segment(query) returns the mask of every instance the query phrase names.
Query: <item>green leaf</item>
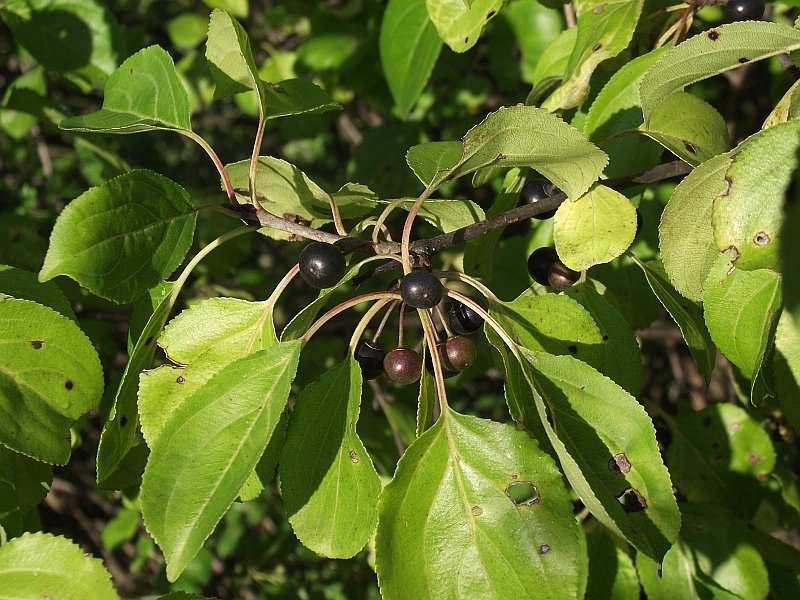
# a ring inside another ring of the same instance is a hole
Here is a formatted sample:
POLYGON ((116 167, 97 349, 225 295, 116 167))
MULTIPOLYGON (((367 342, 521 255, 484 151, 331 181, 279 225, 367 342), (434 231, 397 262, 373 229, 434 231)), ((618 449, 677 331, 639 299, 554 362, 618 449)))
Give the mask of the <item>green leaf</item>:
POLYGON ((538 97, 537 90, 540 91, 563 79, 569 60, 577 39, 577 27, 572 27, 564 30, 545 48, 533 73, 534 87, 526 103, 531 104, 534 97, 538 97))
POLYGON ((786 190, 797 167, 797 153, 800 146, 800 121, 790 121, 755 134, 739 145, 731 155, 731 161, 726 171, 725 177, 727 188, 714 200, 712 222, 717 247, 721 252, 734 247, 738 255, 735 262, 738 269, 776 268, 779 261, 779 240, 783 217, 786 190))
POLYGON ((786 25, 764 21, 745 21, 727 24, 704 31, 669 50, 647 73, 640 85, 642 106, 646 123, 657 105, 675 91, 679 91, 690 84, 751 62, 800 49, 800 31, 786 25))
MULTIPOLYGON (((425 202, 419 211, 418 216, 444 233, 448 233, 466 226, 480 222, 485 219, 485 214, 482 208, 471 200, 463 199, 430 199, 425 202)), ((399 205, 405 210, 409 210, 414 203, 414 199, 408 199, 399 205)))
POLYGON ((753 379, 759 369, 778 318, 781 300, 781 276, 774 271, 763 269, 752 271, 741 270, 732 265, 728 254, 722 254, 714 264, 706 281, 703 301, 705 321, 712 338, 724 355, 741 370, 746 378, 753 379))
POLYGON ((90 341, 74 322, 51 309, 28 300, 0 297, 0 403, 0 443, 16 451, 48 463, 65 464, 70 454, 69 428, 72 422, 99 405, 104 385, 102 369, 96 352, 90 341))
POLYGON ((536 80, 533 75, 546 48, 556 39, 563 29, 562 20, 559 11, 541 4, 535 0, 515 0, 517 1, 505 4, 500 17, 506 20, 513 31, 516 39, 514 40, 522 52, 521 67, 521 79, 529 84, 536 80), (537 35, 531 35, 530 31, 535 31, 537 35))
POLYGON ((716 504, 684 504, 682 508, 685 518, 680 541, 673 546, 665 557, 659 578, 659 565, 641 554, 637 555, 637 568, 645 591, 649 600, 694 600, 699 597, 714 600, 762 600, 767 597, 769 586, 767 570, 757 549, 748 541, 747 526, 716 504))
POLYGON ((141 372, 138 402, 142 433, 151 450, 172 414, 217 373, 234 361, 277 344, 272 317, 272 304, 268 302, 253 302, 232 298, 208 298, 185 310, 172 320, 163 331, 158 343, 172 364, 141 372))
POLYGON ((647 121, 641 128, 642 133, 660 143, 679 158, 694 166, 730 149, 730 139, 726 123, 717 110, 707 102, 685 92, 680 91, 672 93, 654 108, 647 121))
POLYGON ((642 269, 649 285, 659 300, 678 326, 688 347, 707 383, 709 382, 716 363, 716 347, 705 325, 702 310, 700 306, 680 296, 675 289, 671 286, 661 265, 658 261, 643 262, 634 257, 634 261, 642 269))
POLYGON ((667 460, 676 486, 691 502, 731 502, 734 509, 743 503, 747 483, 756 484, 756 480, 764 478, 774 469, 776 460, 775 450, 767 432, 741 408, 732 404, 715 403, 698 412, 683 410, 671 428, 673 438, 668 451, 667 460))
POLYGON ((253 354, 232 363, 216 374, 173 413, 154 444, 143 477, 140 495, 143 516, 148 529, 165 554, 168 580, 174 581, 192 560, 236 497, 264 451, 285 407, 299 356, 300 342, 289 342, 253 354))
POLYGON ((5 598, 13 599, 34 598, 50 598, 62 600, 81 600, 88 598, 99 600, 116 600, 118 596, 111 583, 110 576, 100 560, 87 555, 79 546, 66 538, 45 533, 25 533, 0 548, 0 590, 5 598))
POLYGON ((207 6, 213 9, 221 9, 228 12, 238 18, 247 18, 249 13, 249 0, 203 0, 203 3, 207 6))
POLYGON ((554 228, 554 239, 559 258, 569 267, 577 271, 583 271, 595 265, 609 262, 623 253, 631 245, 636 233, 636 209, 627 197, 612 189, 602 185, 596 185, 587 193, 574 201, 561 203, 556 212, 554 228))
POLYGON ((624 600, 640 600, 640 589, 635 567, 628 552, 617 545, 609 535, 601 532, 587 535, 589 559, 589 578, 586 598, 591 599, 624 600))
POLYGON ((796 383, 800 385, 800 328, 796 319, 792 317, 791 313, 787 311, 783 311, 780 317, 777 327, 775 337, 775 343, 777 351, 781 355, 796 383))
POLYGON ((767 117, 762 125, 762 129, 766 129, 784 122, 800 117, 800 79, 789 88, 767 117))
POLYGON ((630 326, 619 312, 605 297, 600 294, 593 280, 587 280, 568 289, 569 295, 577 300, 591 315, 602 335, 602 347, 603 357, 602 366, 596 368, 606 375, 634 396, 640 392, 642 380, 642 362, 638 342, 630 326))
POLYGON ((29 135, 32 128, 43 115, 44 108, 48 106, 47 98, 47 85, 43 67, 35 67, 24 73, 12 81, 6 88, 0 103, 0 128, 11 137, 16 140, 20 140, 29 135))
POLYGON ((188 95, 176 72, 172 58, 161 47, 154 45, 143 49, 129 57, 111 75, 105 83, 103 105, 100 110, 86 115, 67 118, 60 122, 59 127, 66 130, 126 134, 157 130, 173 130, 184 134, 191 131, 190 113, 188 95))
POLYGON ((640 404, 619 386, 587 365, 570 356, 556 356, 519 348, 535 371, 533 378, 538 395, 540 417, 561 463, 565 475, 589 511, 607 528, 626 539, 639 550, 659 560, 675 539, 680 527, 680 513, 672 491, 669 475, 661 459, 652 422, 640 404), (624 506, 625 500, 636 500, 637 495, 647 506, 641 511, 632 510, 624 506))
POLYGON ((220 9, 215 9, 211 12, 206 50, 206 56, 212 76, 216 82, 215 97, 223 97, 233 94, 252 90, 256 92, 260 116, 265 114, 266 104, 265 87, 258 74, 250 42, 244 29, 230 14, 220 9))
POLYGON ((361 401, 362 381, 360 367, 354 359, 350 358, 326 372, 315 382, 305 387, 298 398, 291 416, 286 440, 279 463, 280 489, 293 530, 303 544, 318 554, 338 558, 349 558, 362 549, 370 539, 377 523, 377 507, 381 484, 370 457, 356 431, 361 401))
MULTIPOLYGON (((417 408, 415 424, 415 431, 416 437, 419 437, 432 426, 436 419, 435 414, 437 401, 435 381, 434 377, 428 369, 423 369, 421 377, 417 402, 417 408)), ((424 348, 424 352, 427 352, 427 348, 424 348)), ((423 353, 423 360, 425 358, 423 353)))
POLYGON ((718 155, 693 170, 675 189, 662 214, 659 231, 661 259, 670 281, 677 291, 690 300, 697 302, 702 301, 705 280, 719 252, 714 241, 714 233, 711 221, 714 201, 726 188, 725 173, 732 160, 726 155, 718 155))
POLYGON ((51 308, 68 318, 77 321, 75 314, 69 301, 59 286, 54 282, 40 283, 34 273, 6 265, 0 265, 0 297, 6 296, 33 301, 51 308))
POLYGON ((645 0, 618 0, 610 2, 599 0, 592 0, 584 3, 577 19, 577 38, 567 64, 562 85, 548 98, 543 107, 551 111, 574 108, 580 106, 586 98, 589 91, 591 75, 600 63, 616 56, 628 46, 635 31, 645 0))
POLYGON ((166 29, 171 42, 178 48, 185 50, 189 50, 199 45, 206 36, 209 24, 208 19, 195 13, 191 13, 187 12, 179 15, 167 22, 166 29))
MULTIPOLYGON (((788 195, 785 210, 785 219, 782 229, 780 243, 780 256, 783 264, 792 264, 796 257, 800 255, 800 204, 797 200, 798 194, 796 190, 793 195, 788 195)), ((800 270, 790 268, 785 270, 784 277, 784 302, 786 307, 792 314, 795 320, 800 321, 800 270)))
POLYGON ((398 598, 493 597, 577 598, 587 564, 580 533, 572 516, 569 499, 556 466, 527 434, 506 425, 449 411, 411 445, 401 459, 393 480, 382 493, 376 547, 376 564, 382 595, 388 600, 398 598))
POLYGON ((639 86, 641 79, 648 70, 668 48, 662 47, 635 58, 620 68, 610 79, 593 101, 585 120, 582 131, 593 143, 599 143, 605 140, 603 147, 609 156, 609 166, 605 172, 608 177, 616 177, 634 173, 639 173, 658 164, 663 151, 659 145, 641 136, 627 134, 644 123, 640 105, 639 86))
POLYGON ((503 4, 504 0, 426 0, 427 11, 430 18, 441 38, 454 52, 464 52, 474 46, 488 20, 498 12, 503 4))
POLYGON ((7 0, 0 9, 0 15, 8 25, 19 45, 32 55, 35 60, 49 71, 64 74, 85 92, 95 88, 100 88, 118 64, 122 33, 113 15, 104 2, 93 0, 7 0))
POLYGON ((585 193, 600 175, 607 162, 607 156, 583 137, 578 130, 546 111, 530 106, 503 107, 489 115, 465 134, 460 145, 456 142, 435 142, 413 147, 408 152, 407 159, 413 171, 428 188, 437 188, 445 179, 460 177, 487 166, 511 167, 528 166, 537 170, 571 198, 576 199, 585 193), (536 131, 537 135, 531 136, 529 131, 536 131))
POLYGON ((147 170, 134 170, 85 192, 66 207, 56 221, 50 240, 50 244, 39 278, 43 282, 60 275, 67 275, 95 294, 119 303, 130 302, 171 274, 181 263, 192 242, 197 215, 185 190, 170 179, 147 170))
POLYGON ((50 467, 16 452, 11 451, 0 445, 0 487, 4 484, 10 487, 9 492, 4 494, 0 502, 0 527, 11 516, 15 515, 20 516, 33 508, 43 500, 47 494, 52 482, 52 471, 50 467))
POLYGON ((427 13, 426 0, 390 0, 384 12, 380 30, 380 54, 384 74, 395 102, 396 109, 401 118, 405 118, 413 107, 426 85, 438 58, 442 43, 427 13))
POLYGON ((317 114, 332 110, 341 110, 341 105, 333 100, 324 90, 309 80, 297 78, 283 80, 275 84, 264 84, 264 90, 266 105, 265 119, 268 120, 303 114, 317 114))

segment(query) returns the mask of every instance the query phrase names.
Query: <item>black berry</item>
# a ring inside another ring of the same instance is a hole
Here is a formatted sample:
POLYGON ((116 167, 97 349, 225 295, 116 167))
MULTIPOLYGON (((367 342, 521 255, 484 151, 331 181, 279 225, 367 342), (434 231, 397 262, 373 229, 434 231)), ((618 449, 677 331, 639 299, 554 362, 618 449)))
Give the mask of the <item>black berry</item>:
MULTIPOLYGON (((437 351, 439 356, 444 378, 448 379, 458 374, 458 372, 451 368, 446 359, 444 352, 444 342, 439 342, 437 345, 437 351)), ((434 371, 432 358, 430 350, 425 352, 425 367, 428 372, 433 375, 434 371)))
POLYGON ((436 276, 429 272, 424 270, 416 270, 403 277, 400 283, 400 293, 403 301, 408 305, 414 308, 429 309, 438 305, 442 298, 444 293, 444 287, 436 276))
POLYGON ((446 315, 451 329, 461 335, 471 334, 480 329, 483 323, 483 319, 476 311, 464 304, 457 301, 453 300, 448 302, 446 309, 446 315))
POLYGON ((468 338, 460 335, 448 338, 444 345, 444 354, 447 363, 453 370, 461 372, 466 369, 474 363, 477 357, 477 350, 475 344, 468 338))
POLYGON ((725 7, 725 12, 726 20, 730 22, 735 21, 754 20, 758 20, 762 18, 765 10, 765 4, 764 0, 729 0, 725 7))
POLYGON ((569 268, 559 261, 558 260, 551 265, 548 275, 548 283, 550 287, 557 291, 564 291, 576 282, 580 278, 580 273, 569 268))
POLYGON ((413 350, 405 348, 397 348, 387 353, 383 362, 384 371, 390 380, 400 385, 406 385, 414 383, 420 379, 422 370, 422 360, 419 354, 413 350))
POLYGON ((548 286, 549 284, 548 278, 551 266, 559 260, 556 252, 554 248, 546 247, 542 247, 534 251, 530 256, 527 264, 529 273, 534 280, 541 285, 548 286))
POLYGON ((367 340, 361 340, 357 346, 354 353, 354 357, 361 367, 362 374, 365 379, 370 380, 377 378, 383 371, 383 363, 386 353, 374 342, 367 340))
MULTIPOLYGON (((525 183, 521 191, 520 196, 524 204, 536 204, 552 197, 553 188, 551 184, 540 180, 530 180, 525 183)), ((555 214, 556 210, 554 209, 549 211, 535 215, 534 218, 542 220, 552 218, 555 214)))
POLYGON ((299 272, 306 283, 317 289, 327 288, 336 284, 344 274, 346 266, 346 262, 343 254, 336 246, 322 242, 313 242, 305 247, 301 252, 299 258, 299 272))

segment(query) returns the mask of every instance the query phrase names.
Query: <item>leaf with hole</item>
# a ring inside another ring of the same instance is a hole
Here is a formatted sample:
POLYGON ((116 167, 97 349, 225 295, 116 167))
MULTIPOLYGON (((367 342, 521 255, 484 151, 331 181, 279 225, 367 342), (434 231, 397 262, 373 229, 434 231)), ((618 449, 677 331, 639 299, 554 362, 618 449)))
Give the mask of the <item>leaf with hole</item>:
POLYGON ((559 472, 554 463, 526 433, 507 425, 448 411, 404 452, 394 477, 382 494, 376 545, 376 567, 382 594, 387 598, 494 597, 576 598, 585 585, 586 557, 581 534, 571 513, 571 506, 559 472))
POLYGON ((427 12, 441 39, 455 52, 464 52, 474 46, 487 22, 492 18, 503 5, 504 0, 426 0, 427 12))

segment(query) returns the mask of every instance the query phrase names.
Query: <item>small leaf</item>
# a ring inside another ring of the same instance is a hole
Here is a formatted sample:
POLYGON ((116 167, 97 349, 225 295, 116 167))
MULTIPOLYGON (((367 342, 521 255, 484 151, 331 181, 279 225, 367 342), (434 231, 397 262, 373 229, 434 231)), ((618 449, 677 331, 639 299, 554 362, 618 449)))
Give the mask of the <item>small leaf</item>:
POLYGON ((694 166, 729 150, 731 145, 727 126, 724 120, 714 107, 697 97, 679 90, 663 100, 652 112, 647 121, 641 128, 642 133, 662 144, 679 158, 694 166))
POLYGON ((771 127, 787 121, 797 119, 800 115, 800 79, 789 88, 767 117, 762 125, 762 129, 767 129, 771 127))
POLYGON ((706 327, 703 317, 702 308, 698 305, 680 296, 677 292, 669 283, 661 265, 657 261, 643 262, 637 258, 633 259, 643 271, 650 287, 681 330, 682 335, 707 383, 709 382, 716 363, 716 347, 706 327))
POLYGON ((356 432, 361 400, 362 379, 359 364, 350 358, 325 373, 316 381, 303 389, 292 413, 279 467, 282 495, 293 530, 303 544, 318 554, 338 558, 349 558, 362 549, 373 534, 377 521, 377 505, 381 484, 372 462, 356 432))
POLYGON ((731 508, 743 513, 742 506, 747 501, 748 483, 756 485, 756 479, 765 478, 775 468, 776 454, 772 442, 766 431, 740 407, 730 404, 715 403, 698 412, 684 410, 672 427, 673 439, 667 456, 670 472, 678 489, 692 502, 731 503, 731 508))
POLYGON ((565 475, 586 507, 601 523, 649 556, 660 559, 677 536, 680 525, 680 513, 672 491, 669 475, 660 456, 652 422, 640 404, 624 390, 589 366, 570 356, 556 356, 519 348, 534 370, 533 380, 537 391, 540 417, 560 461, 565 475))
POLYGON ((463 155, 463 146, 461 142, 448 142, 431 142, 414 146, 408 150, 406 157, 407 163, 420 181, 428 187, 436 187, 449 177, 451 172, 461 160, 463 155))
POLYGON ((642 106, 646 122, 657 105, 675 91, 679 91, 690 84, 751 62, 800 49, 800 31, 787 25, 764 21, 745 21, 727 24, 704 31, 669 50, 647 73, 640 85, 642 106))
POLYGON ((777 268, 779 260, 779 240, 784 214, 785 195, 798 163, 797 154, 800 143, 800 121, 791 121, 759 132, 741 143, 731 155, 731 161, 725 173, 726 188, 714 201, 712 219, 716 244, 720 251, 736 248, 736 267, 742 269, 777 268))
POLYGON ((554 237, 557 253, 564 264, 577 271, 585 270, 594 265, 609 262, 624 252, 631 245, 636 233, 636 209, 627 197, 603 185, 597 185, 580 198, 572 202, 564 202, 558 207, 555 218, 554 237))
POLYGON ((173 130, 183 133, 191 131, 188 95, 176 72, 172 58, 161 47, 154 45, 143 49, 126 59, 105 82, 103 107, 95 112, 62 120, 58 127, 67 130, 126 134, 157 130, 173 130))
POLYGON ((214 376, 173 413, 155 442, 145 470, 140 493, 142 512, 146 525, 166 556, 168 580, 174 581, 192 560, 236 497, 264 451, 285 407, 299 354, 299 342, 289 342, 248 356, 232 363, 214 376))
POLYGON ((726 155, 718 155, 696 168, 676 187, 663 212, 659 229, 661 260, 671 283, 684 297, 699 303, 703 297, 704 282, 719 252, 715 244, 711 218, 715 198, 725 190, 725 173, 732 160, 726 155))
POLYGON ((79 546, 66 538, 45 533, 26 533, 0 547, 0 593, 5 598, 50 598, 62 600, 77 600, 88 598, 99 600, 117 600, 118 596, 111 583, 110 576, 100 560, 87 555, 79 546))
MULTIPOLYGON (((479 205, 467 199, 430 199, 423 204, 418 213, 420 217, 444 233, 448 233, 466 226, 480 222, 485 219, 485 213, 479 205)), ((400 204, 401 208, 409 211, 415 200, 409 199, 400 204)))
POLYGON ((70 203, 59 215, 50 238, 50 244, 39 278, 43 282, 60 275, 67 275, 96 295, 121 303, 130 302, 168 276, 180 265, 192 242, 196 219, 196 213, 185 190, 169 179, 150 171, 134 170, 87 191, 70 203))
POLYGON ((401 118, 405 118, 413 107, 423 90, 433 70, 441 50, 442 42, 428 16, 425 0, 390 0, 384 12, 380 32, 380 54, 384 74, 395 102, 396 109, 401 118))
MULTIPOLYGON (((416 422, 415 431, 416 437, 419 437, 432 426, 436 419, 435 415, 437 400, 435 382, 434 377, 428 369, 423 369, 421 377, 417 402, 416 422)), ((424 351, 427 352, 427 347, 424 351)))
POLYGON ((472 47, 477 41, 486 23, 502 7, 504 0, 426 0, 427 11, 442 40, 455 52, 464 52, 472 47))
POLYGON ((0 443, 16 451, 48 463, 66 464, 71 450, 69 428, 74 421, 100 404, 104 385, 102 369, 96 352, 90 341, 74 322, 51 309, 31 301, 0 297, 0 390, 0 411, 4 416, 0 421, 0 443))
POLYGON ((223 10, 214 8, 210 19, 206 55, 212 76, 216 83, 215 97, 223 97, 236 93, 254 90, 257 95, 259 114, 264 116, 266 107, 265 87, 258 74, 250 42, 245 31, 235 18, 223 10))
POLYGON ((305 79, 295 78, 281 81, 276 84, 264 84, 265 100, 267 104, 265 118, 267 120, 303 114, 317 114, 333 110, 338 110, 342 108, 340 104, 336 102, 321 88, 312 82, 305 79))
POLYGON ((572 516, 569 499, 555 464, 526 433, 500 423, 448 412, 413 443, 401 459, 392 482, 385 488, 381 499, 376 548, 376 566, 382 593, 387 600, 399 598, 487 597, 507 598, 518 597, 576 598, 587 565, 580 534, 572 516))
POLYGON ((745 378, 752 379, 759 369, 778 318, 781 299, 781 276, 773 271, 765 269, 747 271, 736 268, 731 264, 728 254, 722 254, 714 264, 706 281, 703 301, 705 321, 712 338, 724 355, 741 370, 745 378))
POLYGON ((600 63, 617 55, 628 46, 635 31, 645 0, 617 0, 612 2, 594 1, 585 3, 577 19, 577 38, 566 67, 563 83, 547 100, 542 106, 551 111, 574 108, 582 104, 588 93, 592 74, 600 63))
POLYGON ((198 45, 206 36, 208 29, 208 19, 200 15, 186 12, 179 15, 167 22, 166 29, 171 42, 178 48, 185 50, 190 50, 198 45))

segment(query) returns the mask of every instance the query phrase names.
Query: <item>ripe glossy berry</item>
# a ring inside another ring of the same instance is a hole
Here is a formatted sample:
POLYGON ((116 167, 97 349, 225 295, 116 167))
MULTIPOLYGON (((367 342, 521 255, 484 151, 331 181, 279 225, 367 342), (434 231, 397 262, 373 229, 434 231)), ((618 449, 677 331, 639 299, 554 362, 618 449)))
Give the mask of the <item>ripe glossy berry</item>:
MULTIPOLYGON (((444 342, 439 342, 437 345, 437 349, 439 356, 444 378, 448 379, 458 374, 458 372, 451 368, 446 359, 444 351, 444 342)), ((434 371, 432 357, 430 351, 425 351, 425 368, 432 376, 435 372, 434 371)))
POLYGON ((360 365, 363 377, 368 380, 374 379, 382 374, 384 369, 383 362, 386 354, 382 348, 374 342, 367 340, 361 340, 357 346, 354 353, 354 358, 360 365))
POLYGON ((576 282, 580 278, 580 273, 573 270, 564 265, 561 261, 558 260, 551 265, 548 275, 548 283, 551 288, 557 291, 564 291, 576 282))
POLYGON ((542 247, 534 251, 530 256, 527 264, 529 273, 534 280, 541 285, 546 286, 550 285, 548 279, 551 266, 559 259, 554 248, 546 247, 542 247))
MULTIPOLYGON (((535 204, 544 200, 549 199, 552 195, 553 188, 549 183, 539 180, 530 180, 525 183, 521 191, 520 196, 524 204, 535 204)), ((555 215, 556 209, 533 216, 534 218, 542 220, 551 218, 555 215)))
POLYGON ((400 385, 406 385, 414 383, 420 379, 422 371, 422 360, 419 354, 413 350, 405 348, 397 348, 387 353, 383 361, 384 370, 388 378, 392 381, 400 385))
POLYGON ((444 294, 444 287, 436 276, 429 272, 421 269, 415 270, 403 277, 400 283, 400 293, 403 301, 408 305, 414 308, 418 308, 427 309, 432 308, 439 304, 444 294))
POLYGON ((446 314, 450 328, 457 333, 461 335, 465 335, 473 333, 479 329, 483 324, 483 319, 476 311, 464 304, 455 300, 448 301, 446 309, 446 314))
POLYGON ((453 370, 461 372, 466 369, 474 363, 477 357, 477 350, 473 341, 466 337, 458 335, 449 338, 445 341, 444 348, 444 355, 447 363, 453 370))
POLYGON ((305 247, 301 252, 299 258, 299 272, 306 283, 317 289, 327 288, 336 284, 344 274, 346 266, 345 257, 335 245, 322 242, 313 242, 305 247))
POLYGON ((728 0, 725 9, 726 20, 730 22, 736 21, 753 20, 758 20, 762 18, 765 10, 765 4, 764 0, 728 0))

